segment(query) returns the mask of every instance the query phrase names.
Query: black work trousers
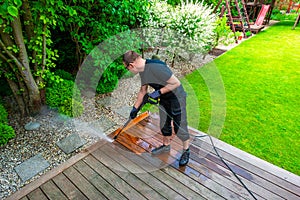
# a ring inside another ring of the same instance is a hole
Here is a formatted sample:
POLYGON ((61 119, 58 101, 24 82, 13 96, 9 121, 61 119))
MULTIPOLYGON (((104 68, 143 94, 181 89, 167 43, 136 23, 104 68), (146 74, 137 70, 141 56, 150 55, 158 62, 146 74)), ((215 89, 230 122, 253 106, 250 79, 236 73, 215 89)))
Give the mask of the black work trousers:
POLYGON ((184 142, 190 138, 189 134, 188 129, 186 110, 186 96, 181 97, 172 99, 161 99, 159 108, 160 107, 159 111, 160 119, 160 127, 161 131, 164 136, 171 136, 172 134, 172 119, 173 121, 174 131, 178 138, 184 142))

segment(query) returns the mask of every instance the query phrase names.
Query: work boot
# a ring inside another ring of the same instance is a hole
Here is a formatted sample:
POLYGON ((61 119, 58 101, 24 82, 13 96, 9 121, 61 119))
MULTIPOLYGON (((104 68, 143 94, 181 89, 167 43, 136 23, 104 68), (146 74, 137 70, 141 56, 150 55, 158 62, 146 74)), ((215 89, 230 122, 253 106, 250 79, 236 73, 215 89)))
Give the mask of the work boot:
POLYGON ((161 146, 160 146, 152 150, 152 154, 155 155, 156 155, 166 152, 170 152, 170 145, 163 145, 161 146))
POLYGON ((179 162, 179 166, 183 166, 187 165, 188 161, 189 163, 190 150, 188 149, 186 150, 184 150, 183 153, 180 158, 179 162))

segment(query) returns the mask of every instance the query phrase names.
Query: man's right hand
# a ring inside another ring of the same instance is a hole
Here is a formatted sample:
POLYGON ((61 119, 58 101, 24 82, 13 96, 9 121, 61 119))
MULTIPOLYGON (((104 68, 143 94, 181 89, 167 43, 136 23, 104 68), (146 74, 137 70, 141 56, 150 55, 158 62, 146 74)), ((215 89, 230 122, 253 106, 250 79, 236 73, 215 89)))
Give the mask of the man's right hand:
POLYGON ((130 113, 130 118, 133 119, 137 116, 138 110, 138 109, 133 106, 133 107, 130 113))

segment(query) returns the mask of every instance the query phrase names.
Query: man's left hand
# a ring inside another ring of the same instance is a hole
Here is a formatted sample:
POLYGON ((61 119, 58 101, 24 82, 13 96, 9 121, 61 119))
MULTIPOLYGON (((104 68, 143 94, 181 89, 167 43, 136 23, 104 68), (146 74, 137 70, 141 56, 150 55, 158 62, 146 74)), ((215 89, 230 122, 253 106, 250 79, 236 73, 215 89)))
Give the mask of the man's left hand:
POLYGON ((161 96, 161 94, 160 90, 157 90, 149 94, 149 97, 156 100, 161 96))

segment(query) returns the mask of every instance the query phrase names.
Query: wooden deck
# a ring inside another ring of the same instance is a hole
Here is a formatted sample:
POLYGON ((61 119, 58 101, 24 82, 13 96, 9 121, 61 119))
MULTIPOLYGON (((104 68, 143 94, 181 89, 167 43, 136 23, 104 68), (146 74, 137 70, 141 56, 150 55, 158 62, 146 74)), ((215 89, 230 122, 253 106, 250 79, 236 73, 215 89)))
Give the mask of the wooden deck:
MULTIPOLYGON (((162 136, 158 134, 159 130, 157 124, 158 120, 154 117, 150 122, 145 119, 120 134, 117 140, 111 143, 102 140, 81 152, 60 166, 50 171, 6 199, 80 199, 156 199, 207 199, 211 200, 226 199, 254 199, 216 154, 208 137, 198 138, 192 138, 190 163, 184 167, 178 167, 178 160, 183 146, 176 136, 172 141, 171 152, 158 156, 151 156, 150 151, 155 147, 161 145, 162 136)), ((300 200, 300 177, 255 157, 223 142, 213 138, 214 143, 220 155, 253 194, 258 199, 274 200, 279 199, 300 200)), ((190 133, 194 135, 203 135, 203 133, 190 128, 190 133)), ((110 135, 114 137, 118 130, 110 135)))

